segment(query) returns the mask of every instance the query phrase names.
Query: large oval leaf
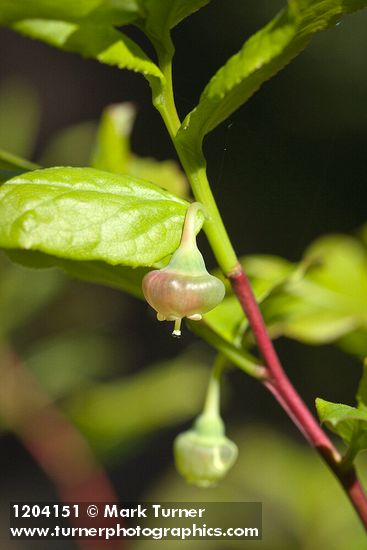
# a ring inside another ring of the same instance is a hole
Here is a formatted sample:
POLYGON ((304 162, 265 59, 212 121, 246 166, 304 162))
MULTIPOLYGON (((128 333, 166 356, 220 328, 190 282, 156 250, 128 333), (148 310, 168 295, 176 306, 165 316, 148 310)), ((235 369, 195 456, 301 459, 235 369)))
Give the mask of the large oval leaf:
MULTIPOLYGON (((0 246, 9 249, 36 250, 62 258, 74 260, 101 260, 110 264, 136 266, 151 265, 173 252, 178 246, 188 203, 161 188, 139 179, 86 168, 62 168, 58 167, 30 172, 12 179, 3 184, 0 189, 0 246)), ((198 226, 203 220, 198 218, 198 226)))

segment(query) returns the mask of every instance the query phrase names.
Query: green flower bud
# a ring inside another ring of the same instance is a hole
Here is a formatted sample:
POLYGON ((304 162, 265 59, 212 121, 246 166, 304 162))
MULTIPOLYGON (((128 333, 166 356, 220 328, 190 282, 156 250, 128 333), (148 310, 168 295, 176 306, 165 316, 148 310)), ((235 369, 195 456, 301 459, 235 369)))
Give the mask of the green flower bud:
POLYGON ((144 295, 147 301, 157 312, 157 318, 161 321, 166 320, 175 322, 174 336, 181 336, 180 326, 182 318, 186 317, 192 320, 200 320, 203 314, 214 308, 223 300, 225 293, 225 286, 221 280, 209 274, 206 269, 204 259, 197 247, 194 226, 194 214, 200 205, 194 202, 189 208, 187 213, 181 242, 179 247, 173 255, 168 265, 163 269, 151 271, 144 277, 142 286, 144 295))
POLYGON ((227 473, 236 460, 238 453, 237 446, 224 435, 224 428, 223 423, 219 417, 209 417, 204 414, 198 418, 193 428, 177 436, 174 443, 174 452, 176 468, 186 481, 200 487, 208 487, 216 485, 227 473))

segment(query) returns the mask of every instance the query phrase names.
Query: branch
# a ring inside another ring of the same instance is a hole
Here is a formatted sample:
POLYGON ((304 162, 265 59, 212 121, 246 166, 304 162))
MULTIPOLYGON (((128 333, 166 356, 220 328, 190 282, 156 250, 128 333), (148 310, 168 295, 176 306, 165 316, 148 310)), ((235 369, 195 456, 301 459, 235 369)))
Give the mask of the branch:
POLYGON ((353 464, 346 471, 341 464, 341 456, 330 440, 321 428, 295 389, 284 371, 266 328, 263 318, 247 277, 242 268, 238 267, 234 272, 228 274, 232 287, 247 317, 258 347, 266 366, 268 377, 262 381, 303 434, 310 444, 320 455, 334 473, 345 490, 351 502, 367 531, 367 498, 359 481, 353 464))
MULTIPOLYGON (((53 483, 62 502, 118 502, 117 497, 111 484, 103 469, 95 460, 88 444, 79 432, 55 406, 24 367, 16 353, 6 347, 0 347, 0 373, 2 382, 0 388, 0 413, 7 425, 18 437, 23 445, 53 483)), ((106 541, 92 539, 79 542, 81 548, 94 549, 107 546, 113 550, 122 549, 122 541, 106 541)), ((101 519, 96 527, 105 527, 105 520, 101 519)), ((76 517, 73 521, 74 526, 78 526, 78 520, 76 517)))

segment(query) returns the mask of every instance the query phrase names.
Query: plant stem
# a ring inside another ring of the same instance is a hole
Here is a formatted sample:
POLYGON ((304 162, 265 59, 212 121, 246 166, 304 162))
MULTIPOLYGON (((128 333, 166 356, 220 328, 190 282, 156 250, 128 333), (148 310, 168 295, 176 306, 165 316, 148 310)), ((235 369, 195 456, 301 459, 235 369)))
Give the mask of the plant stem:
MULTIPOLYGON (((0 390, 0 415, 2 420, 17 437, 39 466, 53 483, 62 502, 118 502, 117 496, 104 470, 95 460, 87 443, 78 431, 56 407, 25 368, 16 353, 5 344, 0 343, 0 373, 2 382, 0 390)), ((86 550, 95 550, 107 546, 113 550, 123 550, 124 542, 115 540, 108 543, 103 541, 79 540, 77 545, 86 550)), ((80 527, 83 523, 81 519, 71 518, 70 520, 74 527, 80 527)), ((96 521, 96 527, 108 526, 109 522, 101 518, 96 521)))
POLYGON ((233 270, 238 266, 238 261, 218 209, 207 178, 205 157, 201 151, 191 151, 180 146, 175 137, 181 124, 175 105, 172 83, 172 65, 170 55, 158 52, 160 63, 160 67, 166 81, 165 85, 157 88, 155 84, 152 85, 154 105, 160 113, 172 140, 190 183, 195 199, 205 205, 207 216, 203 227, 217 260, 219 264, 225 273, 233 270))
POLYGON ((316 421, 314 419, 288 379, 281 365, 272 342, 267 332, 266 326, 248 280, 241 267, 236 272, 228 274, 233 289, 247 317, 259 349, 263 358, 268 371, 268 376, 264 383, 279 401, 308 440, 316 446, 325 450, 323 451, 338 460, 340 460, 340 456, 334 448, 332 444, 316 421))
POLYGON ((199 210, 203 212, 203 207, 202 203, 196 202, 190 204, 187 210, 186 214, 181 238, 180 247, 181 248, 185 247, 189 250, 193 248, 196 249, 196 233, 195 229, 196 221, 196 216, 199 210))
POLYGON ((257 360, 242 349, 236 347, 211 329, 204 320, 200 321, 193 321, 187 320, 186 322, 191 330, 210 345, 216 349, 227 358, 226 359, 252 377, 262 380, 266 377, 266 369, 255 361, 257 360))
POLYGON ((181 161, 189 180, 196 200, 204 204, 208 214, 203 227, 218 263, 225 273, 231 271, 236 268, 238 264, 238 260, 230 241, 209 185, 207 177, 205 164, 198 153, 197 157, 193 157, 177 145, 176 148, 181 161))
MULTIPOLYGON (((210 217, 203 226, 219 265, 230 281, 233 289, 247 317, 265 366, 265 375, 251 372, 253 368, 246 364, 245 369, 259 378, 273 395, 312 446, 329 466, 339 480, 366 529, 367 529, 367 498, 359 481, 353 464, 348 470, 344 467, 339 453, 317 422, 289 380, 280 362, 266 327, 249 282, 238 260, 225 228, 207 179, 205 159, 202 152, 190 150, 181 146, 176 138, 180 123, 175 106, 172 83, 172 56, 159 54, 160 66, 167 82, 157 93, 153 93, 153 101, 165 123, 191 185, 195 198, 204 205, 210 217)), ((201 330, 206 328, 202 325, 201 330)))
POLYGON ((219 353, 216 358, 213 366, 211 375, 208 386, 207 391, 205 402, 202 414, 208 416, 220 416, 220 379, 223 368, 227 361, 226 357, 219 353))
POLYGON ((165 84, 162 85, 154 80, 151 83, 153 98, 153 104, 160 113, 172 140, 174 142, 176 134, 181 124, 175 104, 172 79, 172 54, 170 54, 156 46, 159 59, 159 65, 165 79, 165 84))
POLYGON ((263 382, 276 399, 303 434, 310 444, 322 457, 337 477, 347 493, 363 524, 367 530, 367 498, 359 481, 354 467, 352 463, 347 470, 342 463, 340 454, 323 431, 291 383, 284 371, 266 328, 264 321, 247 277, 241 268, 228 275, 234 291, 237 296, 248 319, 258 347, 267 368, 268 376, 263 382))

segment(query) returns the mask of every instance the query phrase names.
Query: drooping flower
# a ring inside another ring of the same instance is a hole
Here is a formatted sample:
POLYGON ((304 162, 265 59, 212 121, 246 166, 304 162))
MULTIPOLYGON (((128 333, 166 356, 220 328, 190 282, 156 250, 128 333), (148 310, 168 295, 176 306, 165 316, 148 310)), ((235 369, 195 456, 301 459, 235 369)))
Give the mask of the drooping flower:
POLYGON ((238 454, 237 445, 224 435, 224 429, 222 421, 218 418, 209 420, 205 415, 199 416, 193 428, 178 435, 174 443, 174 452, 176 468, 186 481, 201 487, 209 487, 214 485, 218 482, 225 476, 236 460, 238 454))
POLYGON ((180 336, 181 332, 180 327, 182 318, 186 317, 192 320, 200 320, 203 314, 214 308, 223 300, 225 293, 225 288, 222 281, 208 273, 203 257, 196 244, 195 225, 195 218, 197 210, 201 207, 200 203, 192 203, 188 209, 185 220, 184 227, 180 244, 166 267, 149 272, 143 279, 143 292, 147 301, 157 312, 158 320, 175 321, 173 336, 180 336))

